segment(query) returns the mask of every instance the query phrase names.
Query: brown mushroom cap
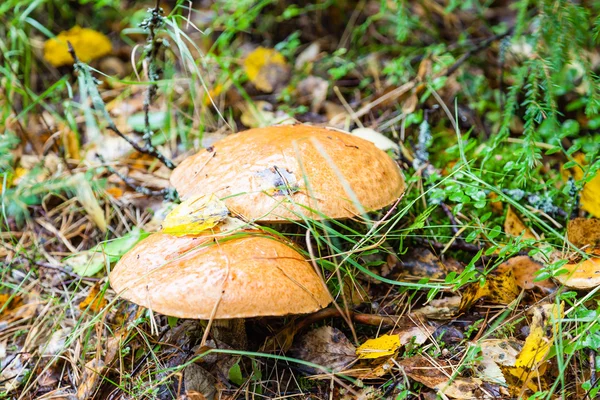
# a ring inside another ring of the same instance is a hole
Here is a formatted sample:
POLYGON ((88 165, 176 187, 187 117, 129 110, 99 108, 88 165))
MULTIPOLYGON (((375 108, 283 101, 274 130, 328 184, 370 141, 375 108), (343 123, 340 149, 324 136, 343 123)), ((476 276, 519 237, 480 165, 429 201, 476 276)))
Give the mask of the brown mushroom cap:
POLYGON ((250 130, 235 134, 217 142, 214 146, 184 160, 171 174, 171 181, 183 199, 213 193, 224 200, 229 210, 250 220, 269 222, 301 219, 298 214, 313 218, 320 218, 320 214, 309 211, 314 210, 330 218, 348 218, 360 214, 356 201, 367 211, 377 210, 391 204, 404 192, 405 186, 403 177, 397 164, 384 152, 368 141, 339 131, 305 125, 285 125, 250 130))
POLYGON ((124 298, 162 314, 184 318, 209 319, 217 306, 214 318, 221 319, 308 313, 319 310, 330 303, 331 297, 310 264, 293 248, 265 234, 243 232, 233 237, 186 236, 177 237, 161 233, 153 234, 139 243, 119 261, 109 276, 111 285, 124 298))

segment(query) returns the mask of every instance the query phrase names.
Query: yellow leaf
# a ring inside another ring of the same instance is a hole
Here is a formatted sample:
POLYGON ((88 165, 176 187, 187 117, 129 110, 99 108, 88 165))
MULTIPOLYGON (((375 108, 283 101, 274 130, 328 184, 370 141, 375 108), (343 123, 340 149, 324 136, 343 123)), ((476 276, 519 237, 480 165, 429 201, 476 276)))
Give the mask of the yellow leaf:
POLYGON ((284 57, 277 50, 262 47, 258 47, 248 55, 244 61, 244 69, 249 79, 254 85, 258 89, 264 92, 269 93, 288 79, 290 69, 286 62, 284 57))
POLYGON ((508 206, 506 217, 504 224, 504 229, 506 234, 510 236, 517 237, 523 234, 523 239, 536 239, 535 235, 532 232, 521 220, 518 215, 514 212, 510 206, 508 206))
POLYGON ((88 62, 94 59, 101 57, 110 53, 112 49, 111 41, 101 33, 91 29, 75 26, 69 30, 61 32, 54 38, 47 40, 44 44, 44 59, 56 67, 72 64, 74 61, 68 51, 67 41, 71 43, 78 58, 83 62, 88 62))
POLYGON ((581 193, 581 197, 580 201, 581 205, 581 208, 593 215, 595 217, 600 218, 600 174, 596 174, 596 175, 592 180, 585 184, 581 193))
MULTIPOLYGON (((600 218, 600 174, 596 174, 596 176, 590 181, 585 184, 581 192, 580 204, 582 209, 588 212, 595 217, 600 218)), ((582 166, 586 165, 585 154, 583 153, 576 153, 573 158, 579 165, 573 167, 569 169, 562 169, 561 173, 566 182, 570 175, 576 182, 583 179, 585 175, 582 166)))
POLYGON ((563 314, 563 305, 549 304, 545 304, 540 306, 533 308, 533 318, 530 327, 530 332, 516 360, 514 367, 508 368, 511 374, 520 380, 527 383, 533 377, 545 371, 545 359, 551 347, 558 332, 558 326, 563 314))
POLYGON ((86 298, 79 305, 80 310, 84 310, 88 308, 93 312, 97 313, 101 311, 106 305, 107 301, 104 297, 104 293, 100 291, 100 283, 98 282, 91 288, 89 293, 86 298))
POLYGON ((383 335, 375 339, 369 339, 356 350, 357 355, 359 359, 372 359, 394 355, 400 346, 400 339, 398 335, 383 335))
POLYGON ((509 304, 519 295, 520 291, 517 285, 512 268, 495 271, 486 276, 485 284, 482 287, 479 282, 474 282, 467 285, 461 294, 461 299, 460 310, 463 311, 470 307, 474 303, 481 298, 485 297, 488 302, 496 304, 509 304))
POLYGON ((178 236, 198 234, 208 229, 215 227, 218 223, 226 218, 229 212, 226 206, 214 195, 207 196, 202 195, 187 200, 175 207, 166 217, 162 224, 163 232, 178 236))

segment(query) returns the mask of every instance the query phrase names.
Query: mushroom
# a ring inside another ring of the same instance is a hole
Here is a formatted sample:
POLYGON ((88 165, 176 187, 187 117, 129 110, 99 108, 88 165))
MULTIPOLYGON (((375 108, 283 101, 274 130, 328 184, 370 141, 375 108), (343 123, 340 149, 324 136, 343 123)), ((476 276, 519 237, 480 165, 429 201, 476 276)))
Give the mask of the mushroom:
POLYGON ((377 210, 393 203, 405 191, 405 183, 399 168, 393 159, 369 141, 337 130, 298 124, 254 129, 231 135, 217 142, 213 146, 186 159, 172 172, 171 181, 183 199, 205 194, 215 194, 224 201, 230 211, 248 220, 264 222, 281 222, 309 217, 315 219, 329 218, 336 219, 349 218, 367 211, 377 210))
MULTIPOLYGON (((332 299, 324 284, 310 264, 292 247, 261 231, 239 231, 225 236, 206 235, 178 237, 163 233, 155 233, 140 242, 118 262, 109 277, 112 288, 124 298, 161 314, 183 318, 211 320, 227 320, 237 319, 236 330, 244 329, 243 318, 311 313, 327 306, 332 299)), ((224 323, 225 328, 233 329, 234 324, 224 323)))

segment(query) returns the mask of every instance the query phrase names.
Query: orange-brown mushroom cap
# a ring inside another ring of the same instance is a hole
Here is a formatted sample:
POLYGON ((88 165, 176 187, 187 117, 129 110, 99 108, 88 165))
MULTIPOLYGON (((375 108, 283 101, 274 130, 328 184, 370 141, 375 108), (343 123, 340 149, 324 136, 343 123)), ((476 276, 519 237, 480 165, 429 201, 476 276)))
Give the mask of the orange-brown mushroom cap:
POLYGON ((232 237, 185 236, 177 237, 161 233, 153 234, 139 243, 119 261, 110 275, 110 283, 114 290, 124 298, 162 314, 184 318, 208 319, 212 316, 218 319, 310 313, 327 306, 331 302, 331 297, 310 264, 293 248, 269 236, 245 232, 232 237))
POLYGON ((300 215, 318 219, 323 215, 329 218, 350 218, 364 211, 377 210, 391 204, 404 192, 405 186, 401 171, 393 159, 369 141, 335 130, 304 125, 283 125, 265 128, 253 129, 232 135, 215 143, 214 146, 186 159, 176 168, 171 176, 171 181, 183 199, 213 192, 225 202, 230 211, 250 220, 268 222, 301 219, 300 215))

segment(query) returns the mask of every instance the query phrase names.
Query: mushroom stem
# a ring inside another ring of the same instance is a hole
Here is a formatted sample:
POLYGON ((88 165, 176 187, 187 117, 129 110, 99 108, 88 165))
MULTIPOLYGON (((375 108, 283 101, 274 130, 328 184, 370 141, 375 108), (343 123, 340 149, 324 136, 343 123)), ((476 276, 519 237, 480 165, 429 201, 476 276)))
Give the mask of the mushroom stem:
POLYGON ((233 348, 239 350, 243 350, 247 349, 247 336, 245 324, 245 320, 240 318, 234 319, 219 319, 213 320, 211 332, 213 338, 219 341, 221 341, 229 345, 233 348))

